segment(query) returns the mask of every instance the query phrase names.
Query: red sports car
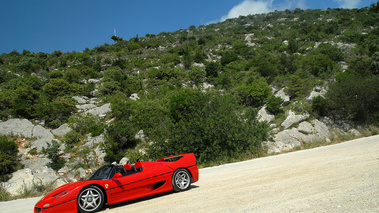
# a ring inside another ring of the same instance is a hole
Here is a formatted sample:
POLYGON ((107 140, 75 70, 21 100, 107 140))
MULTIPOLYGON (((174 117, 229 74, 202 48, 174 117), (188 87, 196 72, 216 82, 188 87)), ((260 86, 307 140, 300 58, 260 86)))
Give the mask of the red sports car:
POLYGON ((183 191, 190 188, 191 183, 198 181, 199 175, 195 157, 193 153, 189 153, 163 158, 153 162, 138 162, 134 164, 116 165, 106 165, 100 168, 95 172, 86 180, 66 184, 54 190, 41 199, 35 206, 34 213, 48 213, 52 212, 67 213, 75 212, 90 213, 98 211, 105 204, 111 205, 117 203, 173 190, 176 191, 183 191))

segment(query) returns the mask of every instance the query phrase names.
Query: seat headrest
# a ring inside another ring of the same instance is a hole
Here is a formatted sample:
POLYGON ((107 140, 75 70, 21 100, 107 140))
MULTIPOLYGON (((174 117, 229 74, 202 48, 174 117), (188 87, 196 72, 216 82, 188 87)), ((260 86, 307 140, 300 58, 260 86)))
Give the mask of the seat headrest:
POLYGON ((138 169, 142 167, 142 163, 140 162, 136 162, 135 165, 136 169, 138 169))
POLYGON ((127 164, 126 163, 123 167, 126 169, 124 170, 130 170, 131 169, 131 165, 127 164))

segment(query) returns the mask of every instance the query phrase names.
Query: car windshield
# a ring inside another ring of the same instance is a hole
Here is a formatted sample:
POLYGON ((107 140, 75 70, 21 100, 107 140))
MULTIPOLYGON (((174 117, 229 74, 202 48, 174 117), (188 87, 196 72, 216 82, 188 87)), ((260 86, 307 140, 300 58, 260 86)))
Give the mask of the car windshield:
POLYGON ((85 179, 90 180, 103 180, 108 179, 112 177, 113 177, 115 171, 114 170, 114 165, 107 165, 100 168, 96 171, 90 176, 87 178, 85 179))

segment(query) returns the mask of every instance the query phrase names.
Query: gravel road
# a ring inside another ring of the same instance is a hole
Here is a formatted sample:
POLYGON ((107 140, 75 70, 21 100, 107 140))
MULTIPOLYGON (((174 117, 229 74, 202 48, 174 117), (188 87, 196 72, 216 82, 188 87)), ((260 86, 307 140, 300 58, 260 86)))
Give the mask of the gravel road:
MULTIPOLYGON (((379 136, 373 136, 333 145, 262 158, 203 169, 200 170, 200 180, 192 185, 191 189, 185 192, 177 193, 167 193, 160 195, 116 205, 105 208, 101 213, 148 212, 166 213, 171 212, 313 212, 379 212, 379 136)), ((31 212, 37 199, 28 202, 34 202, 26 209, 15 210, 15 203, 18 209, 26 205, 27 199, 0 203, 0 212, 31 212)))

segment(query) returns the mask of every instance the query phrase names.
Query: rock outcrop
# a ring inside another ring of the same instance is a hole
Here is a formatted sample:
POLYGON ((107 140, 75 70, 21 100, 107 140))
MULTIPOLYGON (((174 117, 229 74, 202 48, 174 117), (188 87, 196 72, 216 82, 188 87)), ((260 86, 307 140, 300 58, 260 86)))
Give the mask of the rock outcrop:
POLYGON ((267 110, 265 105, 264 107, 263 107, 258 111, 258 115, 257 117, 260 122, 263 122, 264 121, 269 123, 270 122, 275 119, 275 115, 273 115, 269 112, 267 110))
POLYGON ((310 115, 307 113, 299 115, 294 112, 291 110, 289 110, 287 118, 284 121, 281 125, 283 128, 288 129, 290 127, 308 119, 310 115))
POLYGON ((34 125, 29 120, 25 119, 10 119, 4 122, 0 122, 0 134, 5 135, 11 135, 28 138, 32 138, 33 137, 33 133, 34 125))
POLYGON ((47 147, 47 143, 51 143, 51 142, 54 138, 53 134, 51 132, 40 125, 35 125, 28 120, 26 119, 10 119, 4 122, 0 122, 0 134, 4 135, 24 137, 29 139, 33 147, 34 148, 35 148, 39 151, 41 151, 43 147, 47 147))
POLYGON ((312 143, 318 141, 328 141, 331 136, 331 134, 327 126, 323 123, 316 119, 310 123, 306 121, 300 123, 297 128, 287 129, 282 131, 278 133, 274 136, 274 142, 264 142, 264 144, 268 149, 269 154, 275 153, 279 153, 284 151, 288 151, 297 147, 299 147, 303 144, 312 143))
POLYGON ((4 188, 12 195, 15 196, 19 195, 23 193, 27 190, 29 190, 34 186, 53 184, 57 187, 67 182, 62 180, 57 181, 61 177, 56 174, 54 170, 48 167, 48 165, 51 161, 46 158, 36 158, 38 159, 33 159, 22 161, 23 169, 17 171, 12 174, 12 178, 7 181, 8 182, 3 183, 4 188))

